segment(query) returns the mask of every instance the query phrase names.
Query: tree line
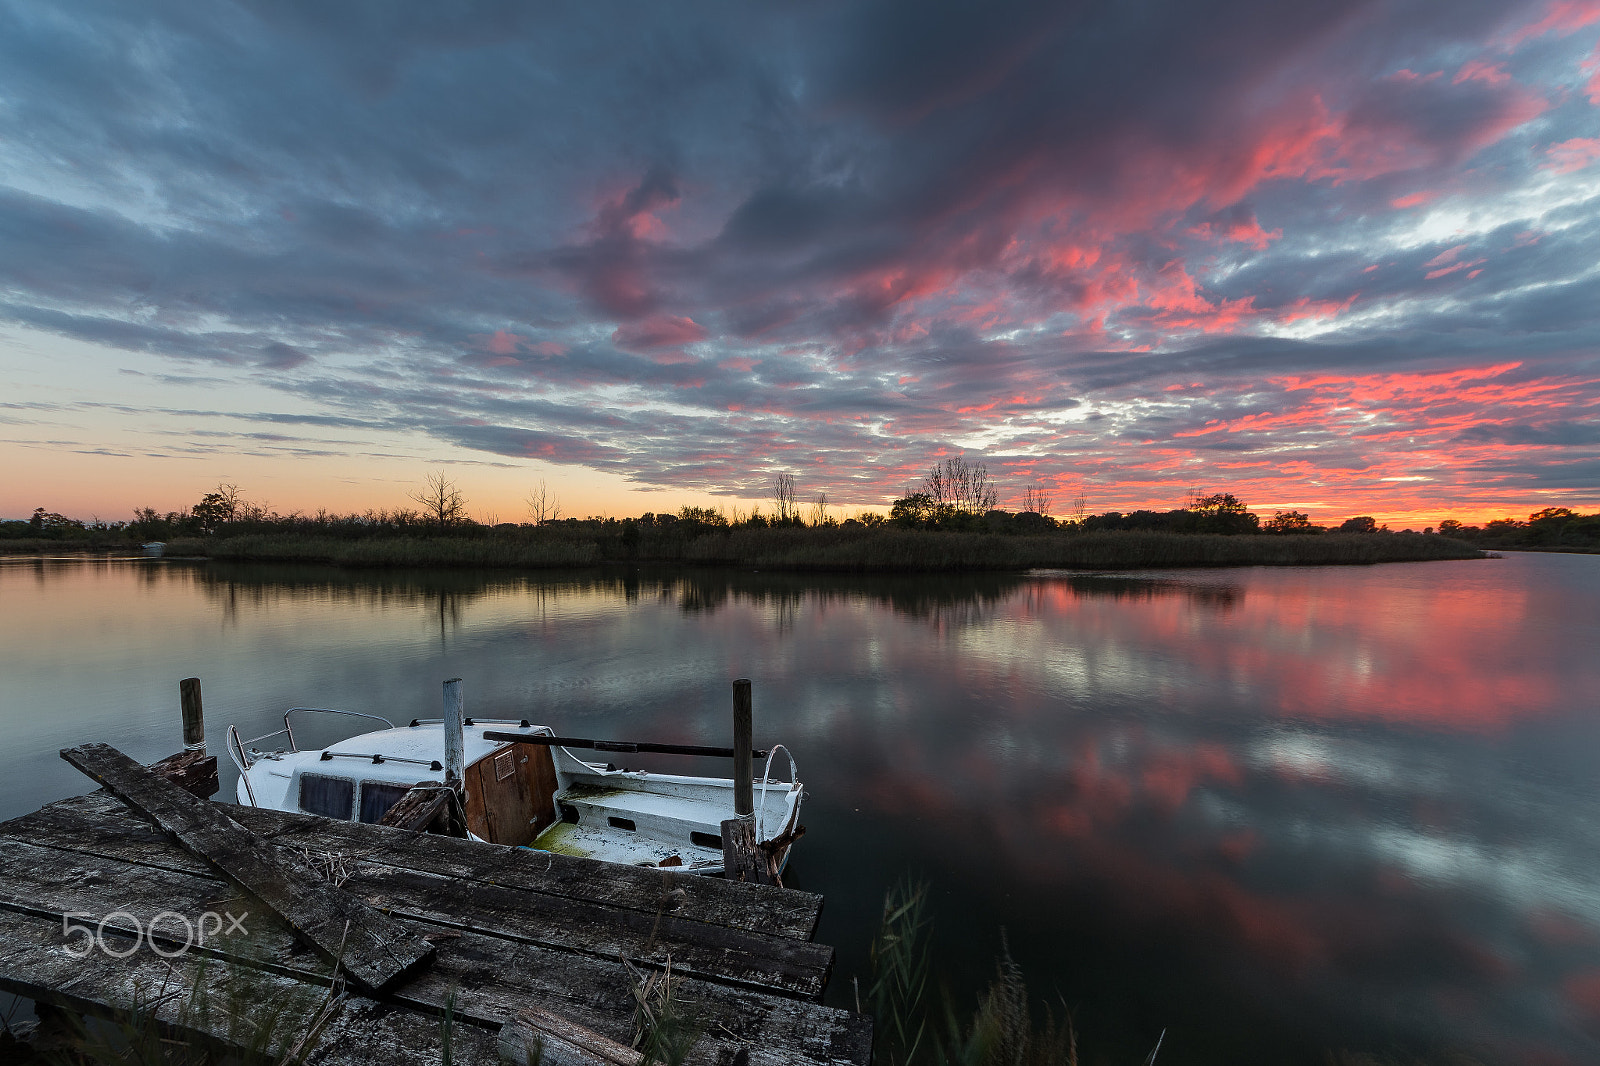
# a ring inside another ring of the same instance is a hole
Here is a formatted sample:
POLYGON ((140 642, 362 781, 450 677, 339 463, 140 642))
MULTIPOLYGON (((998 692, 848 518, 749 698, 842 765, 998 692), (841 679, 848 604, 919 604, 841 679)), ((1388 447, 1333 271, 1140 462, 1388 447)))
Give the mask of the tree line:
MULTIPOLYGON (((1353 516, 1335 525, 1316 525, 1304 511, 1280 510, 1264 521, 1235 494, 1191 492, 1182 507, 1089 514, 1080 496, 1065 515, 1052 514, 1053 496, 1043 484, 1027 485, 1013 510, 999 507, 999 490, 984 464, 951 455, 935 462, 913 490, 892 501, 888 516, 867 509, 842 517, 823 491, 803 500, 794 474, 782 471, 771 478, 766 499, 748 509, 683 506, 672 512, 649 512, 630 518, 564 516, 559 498, 540 480, 524 498, 526 514, 517 522, 471 519, 461 486, 443 471, 430 472, 407 499, 416 506, 339 515, 326 512, 281 514, 247 499, 238 485, 220 484, 185 511, 163 512, 141 507, 128 522, 79 521, 39 507, 28 520, 0 522, 0 539, 62 541, 143 541, 273 534, 357 539, 378 536, 445 536, 469 538, 512 534, 609 533, 627 544, 643 537, 691 537, 743 529, 905 529, 1023 535, 1084 532, 1137 531, 1175 533, 1304 535, 1389 532, 1371 516, 1353 516)), ((1473 527, 1447 518, 1436 533, 1486 547, 1600 547, 1600 514, 1583 515, 1566 508, 1548 508, 1530 515, 1526 522, 1508 518, 1473 527)))

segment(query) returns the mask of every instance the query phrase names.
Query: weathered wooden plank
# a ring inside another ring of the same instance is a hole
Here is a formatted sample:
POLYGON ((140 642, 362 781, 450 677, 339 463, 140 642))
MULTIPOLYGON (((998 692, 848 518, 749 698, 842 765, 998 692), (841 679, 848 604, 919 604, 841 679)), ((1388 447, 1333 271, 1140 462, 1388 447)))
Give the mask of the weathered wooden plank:
POLYGON ((121 752, 107 745, 93 744, 63 750, 61 756, 174 837, 187 850, 205 860, 280 917, 328 959, 339 959, 350 978, 360 986, 379 990, 434 954, 432 946, 379 912, 330 886, 277 848, 271 848, 224 814, 221 806, 199 799, 163 780, 121 752))
POLYGON ((176 846, 170 837, 130 811, 110 793, 99 791, 46 805, 37 811, 0 823, 0 835, 81 855, 114 857, 144 864, 191 872, 212 873, 210 865, 176 846))
MULTIPOLYGON (((507 848, 466 840, 399 832, 381 827, 256 808, 222 805, 226 814, 262 838, 306 853, 358 855, 366 860, 481 883, 501 884, 550 895, 629 908, 651 914, 667 909, 677 918, 800 940, 811 940, 820 917, 822 897, 811 893, 729 883, 715 878, 507 848)), ((122 825, 146 824, 102 792, 55 802, 36 812, 0 824, 0 833, 85 852, 116 837, 122 825), (73 826, 81 826, 85 839, 71 840, 73 826)))
POLYGON ((432 835, 399 834, 381 827, 253 808, 238 808, 235 818, 264 837, 299 846, 330 848, 363 854, 375 861, 478 882, 512 885, 534 891, 656 913, 665 901, 679 918, 802 940, 811 940, 821 915, 822 897, 813 893, 734 883, 711 877, 496 846, 432 835))
POLYGON ((480 884, 465 892, 457 880, 395 867, 364 863, 357 865, 342 887, 372 905, 397 915, 420 918, 448 926, 611 959, 622 957, 659 967, 670 963, 675 971, 820 1000, 830 974, 834 955, 832 947, 686 921, 666 912, 648 916, 642 912, 532 893, 512 887, 480 884))
POLYGON ((75 948, 81 948, 102 928, 135 936, 141 929, 171 950, 182 948, 224 957, 231 952, 257 953, 264 963, 286 972, 327 975, 333 968, 275 917, 214 872, 192 873, 122 862, 112 858, 81 856, 75 864, 62 861, 62 852, 0 837, 0 909, 54 920, 59 931, 69 924, 89 930, 71 934, 75 948), (205 920, 204 933, 197 927, 205 920))
MULTIPOLYGON (((621 965, 529 945, 464 933, 460 939, 443 942, 436 964, 403 980, 390 994, 426 1003, 455 989, 457 1007, 466 1017, 502 1023, 531 1002, 625 1045, 632 1041, 633 1011, 632 981, 621 965)), ((677 999, 704 1027, 704 1035, 688 1058, 689 1066, 726 1066, 743 1055, 752 1066, 791 1064, 867 1064, 870 1058, 871 1021, 863 1015, 686 976, 678 987, 677 999)))
MULTIPOLYGON (((632 979, 620 962, 467 931, 441 938, 435 963, 390 987, 387 997, 421 1009, 439 1010, 452 997, 463 1020, 495 1027, 526 1006, 542 1006, 623 1044, 632 1040, 632 979)), ((198 915, 230 888, 213 873, 200 875, 104 860, 67 871, 51 859, 62 853, 14 840, 0 841, 0 917, 19 900, 60 936, 63 914, 102 915, 110 898, 127 913, 107 921, 106 930, 131 932, 161 910, 198 915)), ((797 1063, 865 1062, 871 1025, 863 1018, 816 1004, 688 976, 680 985, 680 999, 695 1011, 709 1034, 690 1060, 696 1066, 729 1064, 742 1048, 757 1066, 797 1063)), ((229 937, 214 938, 205 948, 231 964, 300 976, 307 981, 326 981, 329 966, 268 915, 248 916, 248 947, 229 937)), ((158 930, 169 952, 182 943, 183 929, 169 921, 158 930)), ((397 918, 417 935, 444 932, 439 925, 397 918)), ((0 984, 9 979, 4 961, 0 959, 0 984)), ((83 934, 69 941, 76 948, 83 934)))
POLYGON ((561 1016, 534 1007, 519 1012, 502 1026, 499 1041, 499 1052, 503 1062, 515 1066, 536 1062, 546 1066, 643 1066, 643 1054, 635 1049, 610 1040, 561 1016))
MULTIPOLYGON (((641 964, 662 967, 670 958, 675 969, 706 977, 820 999, 831 970, 833 951, 829 946, 687 921, 663 910, 654 914, 536 893, 509 886, 479 883, 464 891, 458 880, 347 856, 337 864, 343 891, 385 912, 613 959, 622 956, 641 964)), ((99 820, 65 817, 58 807, 53 823, 31 818, 18 827, 0 826, 0 856, 18 855, 11 878, 23 877, 28 866, 41 867, 44 880, 63 868, 81 871, 99 868, 84 861, 90 854, 182 873, 214 876, 214 872, 141 823, 115 819, 133 831, 125 838, 107 832, 99 820), (80 841, 90 842, 85 850, 70 850, 80 841), (70 867, 61 856, 75 856, 70 867)), ((7 877, 0 873, 0 905, 4 905, 7 877)))
MULTIPOLYGON (((62 940, 60 923, 0 910, 0 989, 71 1011, 112 1017, 124 1022, 152 1021, 216 1047, 245 1048, 256 1045, 276 1057, 302 1041, 306 1066, 436 1066, 442 1060, 443 1040, 438 1015, 353 995, 330 1005, 327 989, 290 977, 241 965, 225 965, 195 953, 163 958, 143 947, 117 959, 97 950, 77 958, 75 941, 62 940)), ((452 1060, 467 1066, 498 1064, 497 1030, 469 1023, 453 1027, 452 1060)), ((131 947, 113 934, 108 940, 118 953, 131 947)))

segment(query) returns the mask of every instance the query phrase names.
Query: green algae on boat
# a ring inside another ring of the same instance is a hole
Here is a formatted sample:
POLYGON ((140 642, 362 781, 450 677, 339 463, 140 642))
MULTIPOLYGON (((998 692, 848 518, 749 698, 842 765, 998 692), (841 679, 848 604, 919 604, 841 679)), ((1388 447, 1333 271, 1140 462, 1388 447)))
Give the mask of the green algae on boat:
POLYGON ((531 845, 535 849, 574 857, 589 858, 591 853, 567 840, 578 828, 575 823, 556 822, 544 831, 531 845))

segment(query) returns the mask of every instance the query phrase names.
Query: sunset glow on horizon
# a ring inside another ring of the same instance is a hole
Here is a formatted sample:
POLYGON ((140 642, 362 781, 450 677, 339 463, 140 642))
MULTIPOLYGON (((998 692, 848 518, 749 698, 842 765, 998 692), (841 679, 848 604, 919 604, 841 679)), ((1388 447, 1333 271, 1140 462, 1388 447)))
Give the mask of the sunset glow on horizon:
POLYGON ((221 482, 281 512, 401 507, 431 469, 458 480, 475 519, 525 520, 524 495, 544 479, 570 516, 761 504, 775 473, 793 472, 802 500, 824 491, 837 514, 887 507, 944 455, 985 462, 1007 509, 1042 484, 1059 512, 1180 508, 1191 490, 1234 493, 1259 514, 1295 509, 1324 524, 1367 513, 1396 528, 1523 517, 1548 506, 1600 511, 1600 0, 1287 5, 1250 1, 990 4, 866 3, 604 7, 72 4, 0 1, 0 519, 44 508, 80 518, 127 519, 135 507, 184 510, 221 482))

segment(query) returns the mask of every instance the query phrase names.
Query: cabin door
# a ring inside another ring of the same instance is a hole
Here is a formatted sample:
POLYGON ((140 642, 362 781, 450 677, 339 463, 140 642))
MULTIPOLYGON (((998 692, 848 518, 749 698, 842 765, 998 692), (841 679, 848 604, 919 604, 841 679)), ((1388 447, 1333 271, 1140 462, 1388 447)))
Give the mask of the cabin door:
POLYGON ((467 800, 465 805, 468 827, 477 836, 494 843, 513 846, 528 844, 555 819, 554 794, 558 785, 548 745, 509 744, 467 767, 465 773, 467 800))

